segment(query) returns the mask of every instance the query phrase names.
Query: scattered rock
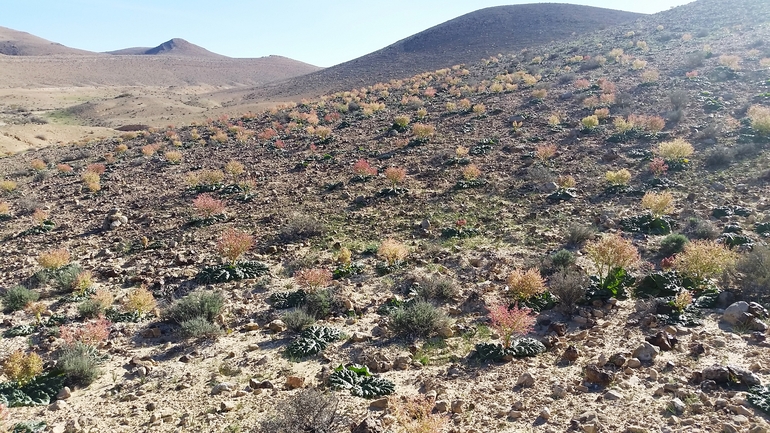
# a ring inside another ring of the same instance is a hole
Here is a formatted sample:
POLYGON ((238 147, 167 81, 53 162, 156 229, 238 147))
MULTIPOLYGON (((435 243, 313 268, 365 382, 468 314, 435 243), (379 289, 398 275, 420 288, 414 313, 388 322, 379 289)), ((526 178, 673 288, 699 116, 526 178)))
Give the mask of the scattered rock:
POLYGON ((450 407, 450 405, 448 401, 440 400, 436 402, 434 408, 437 412, 442 413, 448 412, 450 407))
POLYGON ((586 382, 604 387, 608 386, 612 382, 614 378, 613 374, 607 372, 601 369, 594 364, 590 364, 585 367, 584 372, 584 377, 586 382))
POLYGON ((295 376, 289 376, 286 378, 286 382, 285 384, 288 389, 296 389, 304 387, 305 380, 303 377, 295 376))
POLYGON ((66 386, 60 390, 56 397, 57 400, 65 400, 71 397, 71 391, 69 387, 66 386))
POLYGON ((230 401, 225 401, 220 404, 220 412, 229 412, 235 409, 236 406, 234 402, 230 401))
POLYGON ((69 407, 68 403, 64 400, 57 400, 49 406, 49 409, 53 411, 66 410, 64 409, 70 408, 69 407))
POLYGON ((552 394, 555 398, 564 398, 567 396, 568 392, 562 385, 558 384, 553 384, 551 388, 552 394))
POLYGON ((534 377, 528 372, 524 372, 526 373, 521 374, 517 380, 516 385, 517 386, 521 386, 525 388, 528 388, 534 386, 535 382, 535 381, 534 377))
POLYGON ((388 405, 389 399, 385 397, 386 398, 382 398, 376 399, 371 401, 369 405, 370 409, 377 409, 379 410, 388 408, 388 405))
POLYGON ((367 341, 371 338, 369 335, 359 332, 354 332, 351 337, 349 341, 356 342, 363 342, 367 341))
POLYGON ((551 415, 551 412, 549 408, 547 406, 540 410, 539 417, 546 421, 550 419, 551 415))
POLYGON ((287 328, 286 324, 281 320, 277 319, 272 321, 268 324, 268 329, 272 331, 272 332, 279 333, 285 331, 287 328))
POLYGON ((686 406, 682 400, 678 398, 673 398, 669 404, 669 408, 674 412, 681 415, 686 410, 686 406))
POLYGON ((367 417, 363 420, 351 430, 351 433, 383 433, 385 430, 377 421, 367 417))
POLYGON ((259 324, 255 323, 256 322, 251 322, 244 325, 243 330, 249 332, 259 330, 260 328, 259 324))
POLYGON ((573 345, 569 345, 565 350, 563 354, 562 355, 562 359, 570 363, 574 362, 579 358, 580 354, 579 350, 573 345))
POLYGON ((627 362, 626 366, 627 365, 630 368, 636 369, 641 367, 641 361, 637 358, 630 358, 627 362))
POLYGON ((211 392, 211 395, 219 395, 223 393, 228 392, 228 393, 232 391, 236 388, 236 385, 232 383, 228 382, 223 382, 214 386, 211 392))
POLYGON ((613 401, 620 400, 624 398, 624 395, 619 392, 615 390, 608 390, 604 395, 604 399, 606 400, 613 401))
POLYGON ((648 342, 644 342, 633 351, 633 357, 636 358, 642 362, 653 362, 656 357, 661 349, 653 345, 648 342))
POLYGON ((678 342, 676 337, 664 331, 660 331, 653 336, 646 339, 649 343, 660 348, 661 350, 666 351, 671 351, 678 342))
POLYGON ((452 413, 456 413, 461 414, 459 413, 464 413, 465 409, 465 401, 463 400, 456 400, 451 402, 451 409, 452 413))

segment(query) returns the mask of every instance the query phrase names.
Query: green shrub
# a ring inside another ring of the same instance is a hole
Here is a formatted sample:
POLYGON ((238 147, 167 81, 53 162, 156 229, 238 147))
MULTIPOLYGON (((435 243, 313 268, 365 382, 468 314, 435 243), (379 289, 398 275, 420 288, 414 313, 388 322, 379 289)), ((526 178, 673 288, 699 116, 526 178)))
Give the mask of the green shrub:
POLYGON ((211 323, 213 322, 224 306, 224 299, 221 294, 214 292, 205 292, 204 291, 191 293, 175 302, 166 312, 166 316, 171 320, 179 324, 198 318, 202 318, 211 323))
POLYGON ((290 242, 307 239, 321 235, 324 231, 324 225, 317 217, 305 214, 297 213, 293 213, 288 219, 286 223, 281 229, 278 234, 279 239, 285 242, 290 242))
POLYGON ((581 271, 567 270, 563 270, 553 275, 549 280, 550 286, 550 292, 559 298, 561 308, 571 313, 577 304, 585 298, 587 289, 590 283, 588 278, 581 271))
POLYGON ((740 281, 740 285, 745 299, 751 301, 756 301, 770 306, 770 247, 764 246, 755 246, 751 252, 743 256, 736 264, 736 269, 744 276, 740 281))
POLYGON ((83 318, 90 319, 98 317, 104 315, 105 311, 104 307, 100 303, 90 299, 81 302, 78 306, 78 315, 83 318))
POLYGON ((304 308, 306 312, 317 319, 324 319, 330 316, 339 303, 335 298, 334 294, 332 289, 320 289, 306 294, 304 308))
POLYGON ((286 324, 287 328, 293 331, 298 332, 314 324, 316 320, 314 316, 302 309, 298 309, 285 313, 280 319, 286 324))
POLYGON ((326 393, 310 388, 301 391, 288 399, 281 404, 277 404, 278 412, 268 419, 261 421, 256 430, 257 433, 313 432, 314 433, 335 433, 347 427, 348 421, 340 411, 337 397, 331 393, 326 393))
POLYGON ((38 293, 28 289, 23 286, 16 286, 7 290, 5 294, 2 297, 2 302, 5 313, 9 313, 15 311, 22 310, 28 303, 37 301, 39 297, 38 293))
POLYGON ((573 253, 567 250, 563 249, 555 253, 550 257, 552 266, 558 268, 564 269, 569 267, 575 263, 575 258, 573 253))
POLYGON ((692 240, 704 239, 705 240, 715 240, 720 234, 720 232, 714 224, 707 220, 701 220, 697 218, 691 218, 688 222, 683 232, 692 240))
POLYGON ((685 235, 681 234, 670 234, 664 238, 661 242, 660 251, 663 255, 668 256, 681 252, 686 244, 690 241, 685 235))
POLYGON ((180 326, 184 337, 197 339, 198 338, 214 338, 218 336, 222 333, 222 329, 218 324, 210 322, 203 317, 196 317, 182 322, 181 321, 180 326))
POLYGON ((433 334, 443 327, 449 325, 449 320, 443 312, 430 303, 423 301, 416 301, 396 310, 390 316, 391 321, 390 325, 395 334, 404 337, 427 337, 433 334))
POLYGON ((568 227, 567 236, 567 244, 570 245, 579 246, 586 242, 594 236, 596 232, 592 227, 585 226, 577 224, 572 224, 568 227))
POLYGON ((450 277, 438 274, 421 277, 415 284, 415 289, 417 293, 422 299, 427 300, 435 299, 448 300, 454 298, 459 293, 459 288, 455 281, 450 277))
POLYGON ((66 376, 68 383, 75 385, 85 386, 89 385, 98 378, 101 372, 98 366, 99 360, 96 355, 95 348, 83 343, 78 342, 73 344, 65 346, 62 350, 58 359, 57 366, 66 376))

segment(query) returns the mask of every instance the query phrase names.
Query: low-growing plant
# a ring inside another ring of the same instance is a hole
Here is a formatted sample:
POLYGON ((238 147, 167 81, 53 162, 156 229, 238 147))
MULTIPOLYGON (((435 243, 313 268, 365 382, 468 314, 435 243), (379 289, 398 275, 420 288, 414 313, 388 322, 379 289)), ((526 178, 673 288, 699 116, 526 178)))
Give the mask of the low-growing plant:
POLYGON ((409 251, 406 245, 393 239, 386 239, 381 244, 377 252, 377 256, 387 262, 388 266, 392 267, 397 265, 408 257, 409 251))
POLYGON ((62 248, 58 249, 50 250, 39 254, 38 259, 38 263, 43 269, 53 271, 59 270, 70 263, 71 257, 70 253, 65 249, 62 248))
POLYGON ((597 115, 593 115, 585 117, 581 120, 581 124, 583 128, 583 129, 589 131, 594 129, 599 126, 600 123, 599 118, 597 115))
POLYGON ((409 338, 425 338, 434 334, 440 329, 449 325, 450 322, 447 316, 439 309, 429 302, 419 300, 417 301, 408 303, 404 306, 395 310, 390 316, 390 327, 396 335, 409 338))
POLYGON ((193 201, 193 207, 197 215, 202 218, 211 218, 217 215, 221 215, 225 210, 225 205, 224 201, 215 198, 208 193, 204 193, 197 196, 193 201))
POLYGON ((641 200, 641 206, 645 209, 649 210, 654 218, 659 218, 672 212, 674 209, 673 205, 674 201, 673 195, 667 191, 659 192, 647 191, 641 200))
POLYGON ((124 306, 127 311, 136 313, 140 316, 143 316, 152 311, 156 308, 157 303, 151 291, 147 288, 146 284, 134 289, 126 296, 124 306))
POLYGON ((87 386, 94 382, 102 373, 98 365, 99 363, 98 355, 94 347, 84 343, 76 342, 76 343, 64 346, 61 350, 57 362, 57 368, 62 371, 67 378, 68 382, 74 385, 87 386))
POLYGON ((659 143, 655 151, 656 154, 666 161, 678 161, 683 160, 691 156, 694 152, 693 145, 681 138, 678 138, 670 141, 659 143))
POLYGON ((235 265, 237 261, 242 255, 253 247, 254 243, 254 237, 251 235, 245 232, 231 228, 222 233, 216 245, 217 251, 223 259, 227 261, 231 265, 235 265))
POLYGON ((180 323, 180 326, 182 334, 185 338, 202 339, 212 339, 222 334, 222 330, 219 325, 211 322, 202 317, 196 317, 180 323))
POLYGON ((749 108, 747 113, 750 120, 752 128, 760 134, 765 135, 770 135, 770 108, 758 105, 754 105, 749 108))
POLYGON ((402 184, 406 179, 406 170, 402 168, 393 167, 389 167, 385 170, 384 174, 386 178, 391 184, 394 188, 398 185, 402 184))
POLYGON ((435 127, 431 125, 417 123, 412 125, 412 132, 416 140, 421 141, 426 141, 430 139, 435 133, 435 127))
POLYGON ((469 164, 471 165, 465 166, 462 170, 463 178, 467 181, 471 181, 475 180, 479 178, 481 174, 481 170, 474 164, 469 164))
POLYGON ((678 234, 671 234, 665 237, 661 242, 660 251, 663 255, 668 257, 681 252, 685 246, 689 241, 687 237, 682 234, 676 233, 678 234))
POLYGON ((559 299, 559 306, 564 310, 569 313, 573 311, 576 305, 586 297, 587 288, 590 284, 589 280, 583 272, 570 269, 564 269, 549 277, 549 291, 559 299))
POLYGON ((5 193, 9 193, 15 191, 17 188, 17 184, 15 181, 9 180, 3 180, 1 181, 0 182, 0 191, 4 192, 5 193))
POLYGON ((629 170, 624 168, 616 171, 606 171, 605 178, 611 186, 627 186, 632 176, 629 170))
POLYGON ((363 159, 360 159, 354 164, 353 169, 354 174, 358 176, 365 177, 377 176, 377 170, 374 166, 373 168, 370 163, 363 159))
POLYGON ((167 151, 164 155, 165 159, 171 164, 178 164, 181 162, 183 155, 181 152, 177 151, 167 151))
POLYGON ((531 268, 525 271, 517 270, 510 273, 507 279, 507 282, 510 295, 520 299, 526 299, 540 294, 546 291, 545 281, 537 268, 531 268))
POLYGON ((3 362, 2 371, 9 379, 22 385, 28 382, 43 372, 43 362, 40 356, 34 352, 26 353, 21 349, 17 349, 8 356, 3 362))
POLYGON ((165 313, 165 317, 181 325, 183 323, 196 318, 201 318, 213 324, 224 306, 224 298, 219 292, 198 291, 189 294, 173 303, 165 313))
POLYGON ((627 270, 635 266, 640 260, 640 256, 636 247, 629 241, 616 234, 605 234, 599 239, 591 243, 586 246, 586 253, 596 268, 600 283, 603 288, 606 285, 609 277, 614 269, 622 269, 627 270))
POLYGON ((742 276, 739 281, 739 285, 741 289, 745 299, 753 299, 766 305, 770 302, 770 247, 764 246, 755 246, 752 251, 742 256, 736 263, 736 269, 742 276))
POLYGON ((444 432, 450 424, 450 418, 445 414, 437 413, 433 413, 435 402, 431 399, 426 397, 419 396, 415 397, 390 397, 388 406, 393 412, 398 424, 405 433, 435 433, 444 432))
POLYGON ((61 326, 59 329, 59 334, 66 344, 72 344, 79 342, 94 346, 106 340, 109 336, 112 323, 103 316, 87 323, 83 326, 71 325, 61 326))
POLYGON ((649 165, 649 169, 653 176, 658 177, 664 176, 668 169, 668 165, 665 162, 665 160, 659 157, 654 157, 649 165))
POLYGON ((517 303, 511 307, 502 304, 491 306, 489 316, 491 323, 491 327, 497 331, 503 339, 503 348, 509 348, 514 338, 523 336, 532 331, 536 318, 531 314, 532 310, 528 308, 519 308, 517 303))
POLYGON ((9 288, 2 296, 3 310, 7 313, 23 310, 28 303, 37 301, 39 297, 38 293, 20 285, 9 288))
POLYGON ((295 332, 299 332, 314 324, 316 320, 316 318, 303 309, 297 309, 286 313, 281 316, 281 320, 286 324, 287 328, 295 332))
POLYGON ((306 288, 309 292, 313 292, 317 290, 328 286, 332 280, 332 273, 326 269, 320 268, 313 268, 311 269, 306 269, 295 272, 294 277, 295 281, 302 287, 306 288))
POLYGON ((234 178, 241 176, 245 171, 245 166, 240 162, 236 160, 229 160, 224 167, 224 172, 228 174, 234 178))
POLYGON ((695 281, 702 282, 719 276, 736 262, 737 258, 737 254, 730 250, 725 246, 715 241, 695 240, 685 245, 683 251, 675 257, 674 268, 683 275, 688 277, 695 281))
POLYGON ((0 201, 0 217, 6 217, 10 215, 10 205, 9 203, 0 201))
POLYGON ((337 433, 349 424, 347 419, 339 409, 339 403, 337 397, 332 393, 325 393, 313 388, 307 388, 290 397, 275 407, 279 409, 276 414, 260 422, 256 429, 257 433, 310 432, 317 433, 337 433))
POLYGON ((417 279, 415 290, 419 297, 427 301, 433 299, 450 300, 459 294, 459 288, 455 280, 448 276, 437 274, 430 274, 417 279))

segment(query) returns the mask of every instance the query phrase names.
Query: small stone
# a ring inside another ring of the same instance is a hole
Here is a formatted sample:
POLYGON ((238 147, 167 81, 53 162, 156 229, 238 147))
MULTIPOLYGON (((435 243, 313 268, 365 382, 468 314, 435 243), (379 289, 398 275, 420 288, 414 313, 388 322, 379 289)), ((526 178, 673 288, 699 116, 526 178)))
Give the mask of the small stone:
POLYGON ((584 368, 584 375, 586 382, 606 387, 611 383, 614 378, 612 374, 607 372, 600 369, 594 364, 590 364, 584 368))
POLYGON ((627 367, 635 369, 641 367, 641 361, 637 358, 630 358, 627 362, 627 367))
POLYGON ((363 342, 367 341, 371 338, 369 335, 359 332, 354 332, 351 337, 349 341, 356 342, 363 342))
POLYGON ((568 393, 566 389, 562 386, 559 384, 554 384, 551 389, 553 397, 560 398, 560 399, 566 397, 568 393))
POLYGON ((65 409, 69 408, 69 406, 65 400, 57 400, 49 406, 49 409, 53 411, 65 410, 65 409))
POLYGON ((580 355, 580 353, 578 349, 573 345, 569 345, 565 350, 563 354, 562 353, 562 358, 566 361, 571 363, 577 360, 580 355))
POLYGON ((545 407, 540 411, 539 416, 539 417, 546 421, 550 419, 551 415, 551 412, 549 408, 547 407, 545 407))
POLYGON ((768 325, 759 319, 755 317, 752 317, 748 322, 746 325, 751 331, 764 332, 768 331, 768 325))
POLYGON ((286 324, 281 320, 277 319, 272 321, 268 324, 268 329, 276 333, 284 332, 287 328, 286 324))
POLYGON ((640 426, 630 425, 632 426, 627 427, 626 430, 627 433, 648 433, 648 429, 645 428, 640 426))
POLYGON ((677 414, 681 414, 685 412, 686 406, 682 400, 678 398, 675 398, 670 401, 669 407, 677 414))
POLYGON ((749 366, 749 370, 754 373, 758 373, 759 372, 763 369, 762 364, 761 364, 758 362, 754 362, 749 366))
POLYGON ((452 413, 464 413, 465 409, 465 404, 464 400, 456 400, 451 403, 451 409, 452 413))
POLYGON ((57 400, 65 400, 71 397, 71 391, 69 387, 66 386, 60 390, 56 397, 57 400))
POLYGON ((304 385, 305 380, 303 377, 293 376, 288 376, 286 379, 286 387, 289 389, 295 389, 302 388, 304 385))
POLYGON ((510 411, 509 411, 507 416, 512 419, 517 420, 515 419, 519 419, 523 416, 523 412, 522 411, 512 410, 510 411))
POLYGON ((221 394, 225 392, 230 392, 235 389, 235 385, 232 383, 227 382, 223 382, 216 385, 212 388, 211 394, 213 395, 217 395, 221 394))
POLYGON ((754 415, 752 411, 751 411, 747 408, 743 406, 739 405, 730 405, 726 408, 737 415, 743 415, 749 417, 755 416, 754 415))
POLYGON ((749 310, 749 304, 744 301, 740 301, 732 304, 724 311, 722 318, 724 321, 732 325, 737 325, 742 324, 745 320, 745 314, 748 314, 749 310))
POLYGON ((387 409, 389 400, 388 398, 381 398, 371 401, 371 402, 369 406, 370 409, 387 409))
POLYGON ((526 373, 521 374, 517 380, 516 384, 517 386, 521 386, 525 388, 528 388, 534 386, 535 382, 535 381, 534 377, 528 372, 524 372, 526 373))
POLYGON ((604 395, 604 399, 606 400, 613 401, 620 400, 624 398, 623 394, 615 390, 608 390, 604 395))
POLYGON ((248 332, 255 331, 259 330, 260 328, 259 324, 254 322, 250 322, 250 323, 245 324, 243 329, 248 332))
POLYGON ((450 405, 448 401, 441 400, 436 402, 434 407, 436 411, 440 413, 444 413, 448 411, 450 407, 450 405))
POLYGON ((724 433, 739 433, 739 432, 738 428, 733 425, 729 423, 723 423, 722 426, 722 430, 720 430, 724 433))
POLYGON ((644 342, 633 351, 633 357, 637 358, 642 362, 652 362, 657 356, 661 349, 653 345, 648 342, 644 342))
POLYGON ((236 406, 234 402, 230 401, 225 401, 220 404, 220 411, 223 412, 229 412, 235 409, 236 406))
POLYGON ((595 423, 585 423, 587 424, 582 424, 582 428, 584 433, 597 433, 598 429, 595 423))
POLYGON ((454 332, 452 328, 448 326, 444 326, 438 330, 438 335, 442 337, 443 338, 450 338, 454 336, 454 332))

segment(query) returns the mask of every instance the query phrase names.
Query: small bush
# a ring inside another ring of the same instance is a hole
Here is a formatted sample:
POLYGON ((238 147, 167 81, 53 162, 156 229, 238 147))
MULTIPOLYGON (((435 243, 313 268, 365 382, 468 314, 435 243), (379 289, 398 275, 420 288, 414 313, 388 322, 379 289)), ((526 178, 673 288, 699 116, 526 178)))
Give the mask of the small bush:
POLYGON ((38 257, 38 264, 43 268, 47 270, 57 270, 67 265, 70 261, 71 257, 69 252, 65 249, 56 249, 54 250, 48 251, 41 253, 38 257))
POLYGON ((550 286, 550 292, 559 299, 561 308, 569 312, 573 311, 576 304, 585 298, 589 280, 583 272, 565 269, 551 276, 549 280, 550 286))
POLYGON ((196 197, 193 201, 193 207, 195 210, 196 214, 202 218, 210 218, 214 216, 222 214, 225 210, 225 205, 224 201, 214 198, 210 194, 204 193, 196 197))
POLYGON ((57 366, 65 375, 70 383, 74 385, 87 386, 94 382, 100 376, 101 372, 98 366, 98 360, 96 357, 96 352, 93 347, 83 343, 75 343, 66 346, 62 349, 57 362, 57 366))
POLYGON ((222 330, 219 325, 210 322, 202 317, 197 317, 192 319, 181 322, 180 325, 182 331, 182 335, 186 338, 191 338, 195 339, 200 338, 214 338, 222 334, 222 330))
POLYGON ((332 280, 332 273, 326 269, 318 268, 311 269, 306 269, 295 272, 294 278, 298 285, 307 289, 311 292, 328 286, 332 280))
POLYGON ((593 115, 585 117, 581 120, 581 122, 583 129, 588 130, 592 130, 599 126, 599 119, 596 115, 593 115))
POLYGON ((543 293, 546 289, 544 280, 540 274, 539 270, 535 268, 531 268, 526 271, 516 270, 514 271, 508 276, 507 281, 511 295, 518 298, 526 299, 539 294, 543 293))
POLYGON ((22 385, 28 382, 36 376, 42 373, 43 369, 43 362, 39 355, 33 352, 25 354, 23 350, 19 349, 10 354, 4 361, 2 371, 11 381, 15 381, 22 385))
POLYGON ((27 304, 38 300, 39 294, 23 286, 16 286, 7 290, 6 292, 2 297, 3 310, 7 313, 15 311, 23 310, 27 304))
POLYGON ((245 232, 234 229, 229 229, 221 234, 216 246, 218 252, 222 258, 226 260, 232 265, 246 252, 254 246, 254 237, 245 232))
POLYGON ((88 319, 92 319, 100 316, 105 313, 105 308, 99 303, 91 299, 89 299, 84 301, 78 305, 78 315, 82 318, 88 319))
POLYGON ((723 245, 714 241, 701 241, 697 240, 689 243, 684 247, 683 252, 677 255, 674 262, 674 266, 680 273, 697 281, 703 281, 720 276, 726 270, 735 263, 738 256, 723 245))
POLYGON ((621 169, 616 171, 607 171, 605 175, 605 179, 613 186, 627 186, 631 178, 631 174, 629 170, 625 169, 621 169))
POLYGON ((721 168, 728 167, 732 163, 734 158, 734 154, 732 150, 726 147, 718 147, 708 152, 706 156, 705 163, 706 167, 711 169, 716 168, 721 168))
POLYGON ((627 269, 637 264, 640 260, 639 252, 633 244, 629 241, 616 234, 608 234, 586 246, 586 251, 588 256, 593 262, 596 268, 599 279, 603 286, 612 271, 619 268, 627 269))
POLYGON ((573 253, 567 250, 562 249, 550 256, 550 262, 553 267, 558 268, 564 269, 569 267, 575 263, 575 257, 573 253))
POLYGON ((302 309, 296 309, 296 310, 288 312, 281 316, 281 320, 286 324, 287 328, 293 331, 298 332, 314 324, 316 320, 314 316, 302 309))
POLYGON ((770 108, 757 105, 754 105, 749 108, 748 112, 748 116, 751 121, 752 128, 762 135, 770 135, 770 108))
POLYGON ((693 154, 694 150, 693 145, 684 140, 679 138, 674 140, 660 143, 656 149, 656 153, 662 158, 667 161, 675 161, 685 159, 689 157, 693 154))
POLYGON ((408 249, 404 244, 392 239, 385 239, 380 246, 377 252, 377 256, 388 263, 388 266, 394 266, 406 259, 409 253, 408 249))
POLYGON ((745 300, 754 300, 765 305, 770 305, 770 247, 764 246, 755 246, 751 252, 743 256, 736 264, 736 270, 743 275, 739 283, 745 300))
POLYGON ((491 326, 499 333, 503 340, 503 348, 509 348, 514 337, 519 336, 523 336, 532 331, 536 318, 531 314, 532 310, 528 308, 519 308, 517 304, 510 308, 505 305, 490 306, 489 317, 491 321, 491 326))
POLYGON ((649 191, 642 197, 641 204, 643 208, 649 210, 654 218, 659 218, 674 211, 673 203, 674 199, 672 194, 667 191, 659 192, 649 191))
POLYGON ((720 234, 719 230, 710 220, 702 220, 695 218, 691 218, 688 222, 683 232, 691 239, 715 240, 720 234))
POLYGON ((416 283, 416 291, 421 298, 427 301, 428 300, 435 299, 448 300, 454 298, 459 292, 459 288, 455 280, 450 277, 438 274, 421 277, 416 283))
POLYGON ((449 320, 443 312, 430 303, 423 301, 416 301, 394 311, 390 317, 390 326, 396 335, 404 337, 415 338, 420 337, 424 338, 432 335, 443 327, 449 325, 449 320))
POLYGON ((390 398, 388 407, 392 409, 398 423, 405 433, 424 433, 441 432, 446 431, 451 421, 447 414, 433 413, 435 403, 431 398, 419 396, 418 397, 390 398))
POLYGON ((388 167, 384 172, 385 177, 391 184, 394 188, 397 185, 404 183, 406 179, 406 170, 402 168, 392 167, 388 167))
POLYGON ((286 223, 280 230, 278 235, 281 240, 285 242, 289 242, 303 240, 319 236, 324 233, 324 225, 318 218, 306 214, 298 213, 293 213, 288 219, 286 223))
POLYGON ((324 319, 329 317, 335 309, 339 307, 340 301, 336 298, 332 289, 326 289, 322 290, 318 290, 314 292, 306 294, 304 308, 308 313, 318 319, 324 319))
POLYGON ((661 242, 660 251, 664 256, 670 256, 678 253, 682 251, 684 247, 689 241, 687 237, 682 234, 670 234, 664 238, 661 242))
POLYGON ((202 318, 211 323, 215 321, 216 316, 220 313, 224 305, 224 298, 220 293, 200 291, 191 293, 175 302, 166 312, 166 317, 171 320, 179 324, 193 319, 202 318))
POLYGON ((275 433, 298 432, 327 433, 337 433, 347 427, 347 419, 340 413, 338 400, 334 394, 321 392, 316 389, 304 389, 281 404, 275 406, 281 409, 271 418, 261 421, 256 430, 257 433, 275 433))
POLYGON ((596 231, 593 227, 580 225, 581 224, 570 224, 567 230, 567 245, 579 246, 583 244, 595 236, 596 231))
POLYGON ((151 291, 148 290, 147 286, 144 285, 131 291, 127 296, 124 304, 126 309, 130 312, 136 312, 141 316, 155 309, 156 305, 156 301, 151 291))

